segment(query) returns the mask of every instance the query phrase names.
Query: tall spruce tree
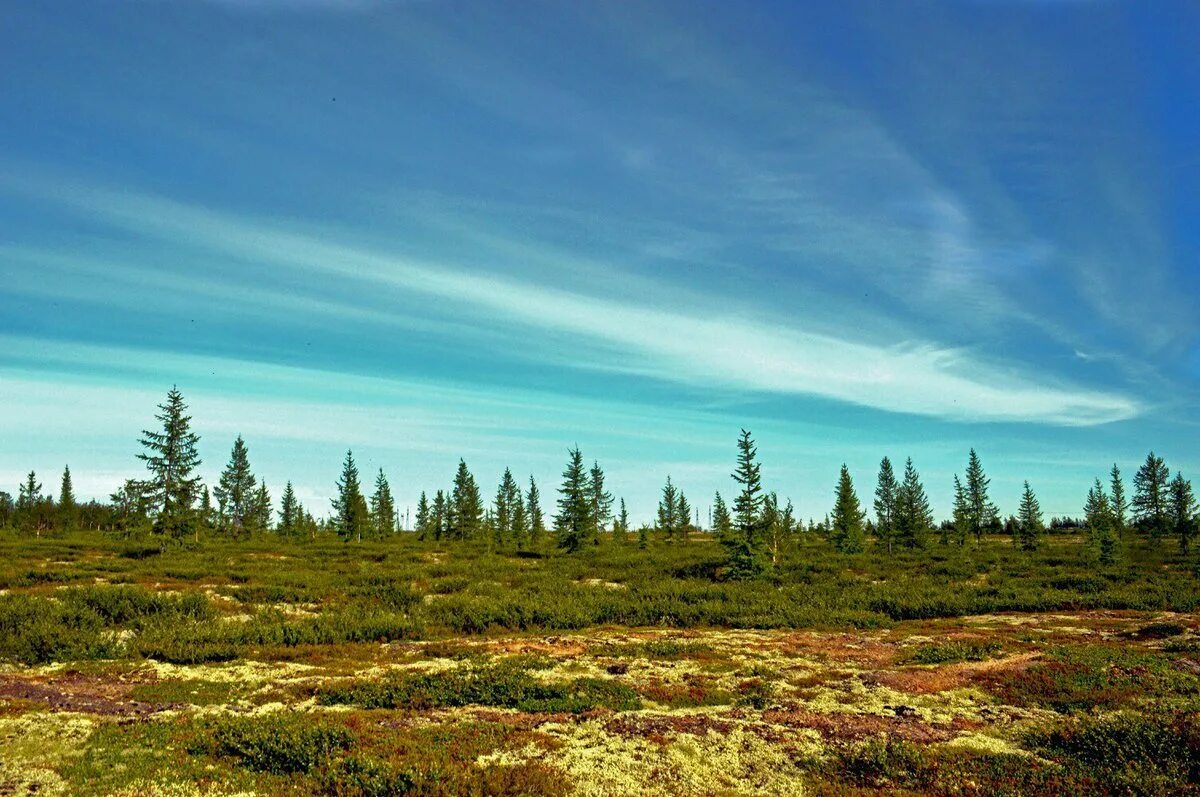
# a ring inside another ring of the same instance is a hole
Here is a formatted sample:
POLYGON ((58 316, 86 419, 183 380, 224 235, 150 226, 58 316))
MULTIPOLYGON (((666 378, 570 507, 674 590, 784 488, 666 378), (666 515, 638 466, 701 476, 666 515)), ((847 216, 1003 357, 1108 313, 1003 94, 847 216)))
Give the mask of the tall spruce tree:
POLYGON ((838 550, 847 553, 856 553, 862 551, 864 546, 864 525, 865 515, 855 491, 848 468, 843 464, 840 472, 832 515, 831 541, 838 550))
POLYGON ((1096 479, 1094 485, 1089 491, 1084 509, 1089 547, 1097 556, 1101 564, 1112 564, 1116 558, 1116 547, 1111 504, 1099 479, 1096 479))
POLYGON ((249 531, 253 521, 252 512, 256 482, 248 460, 248 451, 242 436, 238 435, 233 444, 229 460, 220 476, 218 484, 213 491, 218 503, 220 514, 220 528, 234 537, 238 537, 249 531))
POLYGON ((544 517, 540 502, 540 493, 533 476, 531 474, 526 495, 526 509, 529 525, 529 541, 531 547, 537 547, 546 533, 544 517))
POLYGON ((281 500, 277 530, 280 535, 287 538, 294 538, 299 535, 302 521, 302 510, 296 497, 292 482, 287 481, 281 500))
POLYGON ((614 537, 620 542, 627 542, 630 530, 629 525, 629 517, 626 505, 625 498, 619 499, 619 511, 614 526, 614 537))
POLYGON ((460 459, 454 480, 450 499, 451 535, 454 539, 465 540, 478 538, 482 532, 484 511, 483 500, 477 483, 464 460, 460 459))
POLYGON ((31 470, 23 483, 19 485, 17 502, 15 507, 18 527, 27 532, 31 531, 39 538, 43 529, 39 514, 42 501, 42 484, 37 480, 35 471, 31 470))
POLYGON ((436 493, 433 503, 431 517, 431 529, 434 540, 441 540, 449 536, 449 503, 443 490, 439 489, 436 493))
POLYGON ((196 450, 200 437, 192 432, 190 426, 191 421, 182 393, 173 386, 155 418, 162 424, 161 431, 144 429, 140 442, 145 450, 136 456, 145 463, 151 477, 143 482, 140 491, 153 518, 152 531, 166 538, 180 539, 199 530, 199 518, 195 506, 199 493, 200 478, 193 473, 202 462, 196 450))
POLYGON ((199 511, 200 520, 199 525, 200 529, 207 533, 216 529, 219 519, 217 511, 213 504, 211 494, 207 485, 202 488, 199 511))
POLYGON ((425 540, 432 536, 431 529, 431 508, 425 491, 421 491, 416 514, 416 530, 419 540, 425 540))
POLYGON ((77 522, 78 508, 73 489, 71 474, 68 466, 64 466, 64 470, 61 478, 59 498, 56 510, 57 525, 64 530, 73 528, 77 522))
POLYGON ((381 468, 378 472, 370 502, 370 512, 373 534, 377 539, 386 539, 396 532, 396 511, 394 501, 387 478, 381 468))
POLYGON ((668 541, 673 541, 679 527, 678 516, 678 491, 672 482, 670 475, 668 475, 661 496, 657 512, 657 525, 659 530, 668 541))
POLYGON ((966 489, 956 473, 954 481, 953 519, 952 524, 955 534, 955 540, 960 546, 964 545, 972 525, 971 512, 966 489))
POLYGON ((1191 483, 1183 477, 1182 473, 1177 472, 1169 487, 1170 498, 1169 505, 1170 521, 1179 544, 1180 551, 1185 554, 1189 552, 1191 541, 1196 531, 1196 520, 1197 506, 1191 483))
POLYGON ((1033 551, 1037 549, 1040 537, 1044 530, 1043 518, 1039 503, 1028 481, 1025 481, 1023 493, 1018 513, 1017 540, 1020 548, 1027 551, 1033 551))
POLYGON ((984 533, 999 525, 999 515, 997 507, 989 501, 988 490, 990 479, 986 475, 976 451, 971 448, 966 473, 966 493, 969 510, 970 531, 977 539, 981 539, 984 533))
POLYGON ((252 505, 250 529, 255 532, 265 532, 271 530, 273 513, 271 498, 265 480, 261 480, 258 487, 253 494, 252 505))
POLYGON ((923 547, 934 523, 932 509, 919 475, 910 456, 906 461, 903 480, 896 492, 894 523, 894 535, 898 543, 907 548, 916 548, 923 547))
POLYGON ((585 468, 580 450, 577 446, 569 452, 569 461, 562 475, 563 479, 558 500, 558 512, 555 519, 558 542, 559 547, 569 552, 576 552, 591 536, 595 521, 592 516, 588 474, 585 468))
POLYGON ((875 528, 879 543, 891 553, 896 535, 895 531, 897 508, 897 496, 899 488, 890 459, 886 456, 881 460, 875 493, 874 507, 876 519, 875 528))
POLYGON ((687 499, 682 490, 679 490, 676 511, 677 531, 681 542, 686 542, 689 533, 692 527, 692 509, 690 503, 687 499))
POLYGON ((712 522, 713 530, 717 536, 718 540, 724 539, 732 530, 732 519, 727 506, 719 492, 715 492, 712 514, 712 522))
POLYGON ((1114 463, 1110 473, 1110 500, 1114 523, 1114 527, 1118 538, 1123 538, 1125 534, 1130 510, 1130 505, 1126 495, 1121 472, 1118 465, 1114 463))
POLYGON ((598 543, 602 533, 606 531, 608 523, 612 520, 612 507, 614 499, 611 493, 607 492, 605 488, 605 474, 598 461, 594 461, 589 474, 588 488, 593 522, 592 536, 593 542, 598 543))
POLYGON ((1170 531, 1169 509, 1170 491, 1169 486, 1170 472, 1164 460, 1151 451, 1135 475, 1134 480, 1135 493, 1132 503, 1134 518, 1140 530, 1149 535, 1152 540, 1158 541, 1170 531))
POLYGON ((739 437, 737 464, 732 477, 741 488, 733 507, 733 526, 729 534, 723 536, 721 541, 726 551, 727 559, 726 570, 729 577, 735 579, 755 578, 767 569, 765 545, 765 530, 762 525, 762 512, 764 499, 761 481, 761 467, 757 460, 757 450, 749 431, 742 429, 739 437))
POLYGON ((352 451, 348 450, 344 461, 342 474, 336 484, 337 495, 332 502, 334 513, 333 519, 336 532, 345 541, 354 540, 361 541, 364 533, 369 531, 369 513, 361 489, 358 470, 353 457, 352 451))
POLYGON ((495 539, 497 543, 502 545, 512 542, 520 544, 523 534, 523 529, 518 528, 518 522, 523 525, 525 515, 522 496, 510 469, 506 468, 497 489, 492 512, 495 539))

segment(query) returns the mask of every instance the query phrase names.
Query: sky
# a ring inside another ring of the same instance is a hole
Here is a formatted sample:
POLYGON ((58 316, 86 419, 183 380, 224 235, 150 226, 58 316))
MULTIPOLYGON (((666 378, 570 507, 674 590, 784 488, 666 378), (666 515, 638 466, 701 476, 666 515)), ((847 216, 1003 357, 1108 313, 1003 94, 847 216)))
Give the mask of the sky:
POLYGON ((402 508, 448 483, 463 456, 489 497, 504 468, 536 478, 549 505, 570 447, 601 463, 635 521, 648 520, 668 474, 704 513, 716 489, 729 497, 738 430, 755 434, 767 488, 792 499, 801 518, 824 517, 843 461, 868 504, 880 458, 914 459, 940 518, 949 515, 952 477, 978 449, 1002 513, 1012 513, 1028 478, 1048 515, 1079 515, 1089 484, 1118 462, 1129 478, 1151 447, 1185 475, 1200 475, 1200 7, 1191 1, 963 0, 940 2, 569 2, 254 0, 98 3, 13 3, 0 20, 0 489, 12 492, 31 467, 51 491, 68 463, 80 496, 102 498, 139 470, 137 438, 172 384, 183 390, 201 438, 202 476, 213 483, 238 433, 275 497, 288 479, 315 513, 324 515, 348 447, 367 481, 383 468, 402 508))

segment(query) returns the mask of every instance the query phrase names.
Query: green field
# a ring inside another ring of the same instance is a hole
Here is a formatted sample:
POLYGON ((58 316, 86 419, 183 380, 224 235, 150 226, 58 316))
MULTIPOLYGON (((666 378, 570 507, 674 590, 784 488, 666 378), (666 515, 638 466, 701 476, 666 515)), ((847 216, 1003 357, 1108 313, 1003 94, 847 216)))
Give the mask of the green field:
POLYGON ((1200 587, 1186 557, 1130 538, 1117 565, 1099 566, 1078 537, 1048 534, 1037 552, 1017 551, 1007 537, 898 553, 839 554, 815 535, 802 534, 764 579, 734 583, 713 578, 723 552, 706 534, 670 544, 654 539, 647 549, 607 538, 576 553, 491 551, 481 544, 420 542, 412 534, 358 545, 327 538, 291 545, 269 534, 246 541, 159 546, 82 533, 50 538, 0 536, 0 794, 481 794, 1200 794, 1200 587))

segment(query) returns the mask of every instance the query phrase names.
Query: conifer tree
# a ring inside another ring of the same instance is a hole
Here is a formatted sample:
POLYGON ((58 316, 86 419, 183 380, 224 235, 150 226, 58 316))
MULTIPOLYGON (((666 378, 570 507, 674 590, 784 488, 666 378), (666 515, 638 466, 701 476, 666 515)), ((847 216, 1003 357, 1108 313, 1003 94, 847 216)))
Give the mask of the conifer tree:
POLYGON ((334 524, 336 532, 345 541, 354 540, 361 541, 363 535, 369 528, 369 513, 361 489, 358 470, 353 458, 352 451, 348 450, 344 461, 342 474, 336 484, 337 494, 332 503, 334 511, 334 524))
POLYGON ((253 494, 252 501, 252 509, 248 526, 253 532, 265 532, 271 530, 273 512, 271 498, 264 480, 263 479, 253 494))
POLYGON ((1114 462, 1110 475, 1110 500, 1116 534, 1118 538, 1123 538, 1125 534, 1130 507, 1125 491, 1121 473, 1118 466, 1114 462))
POLYGON ((584 466, 580 450, 577 446, 569 452, 569 462, 563 473, 563 480, 558 501, 559 510, 555 520, 559 547, 571 552, 577 551, 586 540, 590 538, 595 522, 591 512, 591 500, 588 482, 589 478, 584 466))
POLYGON ((1169 489, 1170 496, 1169 509, 1171 524, 1179 542, 1180 551, 1185 555, 1189 552, 1191 540, 1196 530, 1196 518, 1197 506, 1190 481, 1185 479, 1181 473, 1177 472, 1175 478, 1170 482, 1169 489))
POLYGON ((381 467, 378 472, 370 502, 370 512, 374 535, 378 539, 386 539, 396 532, 396 513, 394 500, 386 477, 381 467))
POLYGON ((890 459, 886 456, 881 460, 875 493, 874 507, 876 518, 875 528, 878 540, 890 555, 895 539, 895 523, 897 511, 897 496, 899 488, 890 459))
POLYGON ((990 480, 985 474, 981 462, 973 447, 970 451, 966 475, 966 494, 969 511, 970 531, 977 539, 981 539, 984 533, 999 524, 999 516, 997 507, 990 502, 988 495, 990 480))
POLYGON ((627 542, 629 533, 629 518, 627 509, 625 499, 621 498, 619 502, 619 512, 614 527, 614 537, 621 542, 627 542))
POLYGON ((543 513, 540 504, 540 493, 532 474, 529 481, 529 486, 526 496, 526 508, 529 526, 529 539, 531 547, 537 547, 546 533, 543 513))
POLYGON ((199 513, 200 520, 199 527, 207 533, 212 531, 217 527, 218 517, 208 486, 206 485, 202 488, 201 495, 199 513))
POLYGON ((772 566, 776 566, 779 559, 783 538, 777 494, 773 491, 764 495, 761 523, 764 530, 766 544, 772 566))
POLYGON ((1089 538, 1089 547, 1096 552, 1101 563, 1110 564, 1115 560, 1116 549, 1111 504, 1099 479, 1096 479, 1094 485, 1089 491, 1084 509, 1086 526, 1089 538))
POLYGON ((1026 480, 1019 509, 1017 531, 1019 548, 1028 551, 1033 551, 1037 549, 1040 535, 1044 532, 1044 523, 1039 503, 1027 480, 1026 480))
POLYGON ((971 512, 966 489, 956 473, 954 480, 953 526, 955 533, 955 540, 960 546, 964 544, 972 526, 971 512))
POLYGON ((419 540, 425 540, 432 536, 431 531, 431 508, 425 491, 422 491, 418 503, 416 515, 416 530, 419 540))
POLYGON ((252 515, 253 501, 257 482, 251 471, 248 459, 248 450, 240 434, 234 442, 229 461, 220 476, 218 484, 213 491, 219 505, 222 530, 236 537, 250 530, 253 520, 252 515))
POLYGON ((692 508, 682 490, 679 490, 676 512, 676 516, 677 530, 681 541, 685 543, 692 526, 692 508))
POLYGON ((510 541, 520 543, 522 539, 525 512, 520 491, 510 469, 506 468, 498 486, 493 508, 494 530, 496 543, 505 544, 510 541))
POLYGON ((865 515, 855 492, 848 468, 843 464, 840 473, 832 516, 831 540, 837 549, 845 553, 855 553, 863 551, 864 525, 865 515))
POLYGON ((293 538, 299 535, 302 518, 302 510, 296 497, 292 483, 287 481, 281 500, 277 530, 280 535, 287 538, 293 538))
POLYGON ((650 530, 647 524, 643 523, 639 528, 638 533, 638 547, 642 550, 647 550, 649 543, 649 536, 650 530))
POLYGON ((1168 505, 1170 500, 1169 471, 1163 459, 1157 456, 1151 450, 1145 462, 1136 473, 1134 479, 1135 494, 1132 503, 1135 520, 1141 530, 1157 541, 1167 534, 1170 528, 1168 505))
POLYGON ((718 540, 724 539, 732 530, 732 520, 727 506, 719 492, 715 493, 713 505, 712 522, 713 530, 717 536, 718 540))
POLYGON ((39 510, 42 499, 41 493, 42 485, 37 479, 35 472, 31 470, 28 474, 24 483, 19 486, 16 512, 18 519, 18 525, 22 530, 35 532, 35 536, 40 537, 42 527, 39 516, 39 510))
POLYGON ((440 540, 449 536, 449 503, 446 498, 444 490, 439 489, 435 495, 431 517, 431 531, 435 540, 440 540))
POLYGON ((476 481, 464 460, 460 460, 454 479, 449 508, 451 519, 451 536, 456 539, 463 540, 475 539, 479 537, 482 529, 484 510, 483 501, 476 481))
POLYGON ((922 547, 933 527, 934 521, 932 510, 918 472, 909 456, 906 461, 903 481, 897 489, 894 513, 894 535, 900 545, 909 548, 922 547))
POLYGON ((598 461, 594 462, 589 474, 588 487, 593 522, 592 537, 594 542, 599 543, 599 537, 606 529, 612 517, 613 496, 605 490, 605 475, 598 461))
POLYGON ((767 566, 765 547, 765 531, 762 525, 762 511, 764 499, 761 482, 761 468, 757 460, 757 451, 750 433, 743 429, 738 440, 737 466, 731 477, 742 487, 734 505, 733 528, 721 540, 727 554, 727 573, 730 578, 741 579, 756 577, 764 572, 767 566))
POLYGON ((57 525, 63 530, 72 528, 76 524, 78 507, 74 495, 71 474, 68 466, 64 466, 64 470, 61 478, 59 499, 56 509, 56 515, 57 525))
POLYGON ((657 515, 657 525, 659 530, 669 542, 673 540, 678 527, 678 490, 673 484, 669 474, 662 491, 662 496, 659 503, 657 515))
POLYGON ((140 492, 154 518, 153 531, 167 538, 178 539, 198 530, 199 519, 195 507, 199 492, 200 478, 193 474, 201 461, 196 449, 200 437, 190 430, 191 417, 186 414, 187 406, 180 391, 174 387, 169 392, 164 404, 159 405, 160 413, 154 417, 162 424, 162 431, 144 430, 140 442, 146 451, 137 455, 145 464, 151 475, 141 486, 140 492))

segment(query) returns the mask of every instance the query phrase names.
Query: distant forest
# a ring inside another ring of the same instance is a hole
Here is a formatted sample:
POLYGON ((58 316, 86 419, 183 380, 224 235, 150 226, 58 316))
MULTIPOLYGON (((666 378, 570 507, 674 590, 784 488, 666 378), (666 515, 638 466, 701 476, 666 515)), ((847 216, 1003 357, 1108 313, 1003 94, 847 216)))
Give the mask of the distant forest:
POLYGON ((578 446, 570 452, 550 517, 546 515, 538 485, 532 477, 523 484, 507 468, 490 503, 462 459, 449 487, 421 493, 411 530, 400 518, 385 474, 381 469, 365 488, 351 451, 346 452, 330 514, 319 518, 299 502, 289 481, 276 505, 266 485, 253 474, 245 441, 239 435, 216 485, 208 486, 195 474, 201 459, 183 395, 173 387, 140 441, 146 477, 128 480, 105 502, 75 500, 70 467, 64 468, 56 498, 30 471, 15 497, 0 491, 0 528, 38 537, 58 532, 91 530, 134 539, 198 543, 209 537, 235 541, 269 533, 297 541, 333 534, 346 541, 382 540, 401 532, 436 541, 477 541, 499 550, 532 551, 550 545, 571 553, 606 538, 645 549, 654 541, 683 544, 691 537, 715 538, 725 551, 725 577, 752 578, 770 570, 782 553, 805 535, 819 536, 843 553, 923 548, 930 545, 965 545, 986 535, 1009 535, 1018 549, 1036 551, 1042 534, 1058 532, 1081 534, 1090 556, 1102 565, 1116 562, 1133 539, 1155 547, 1172 540, 1186 556, 1200 524, 1192 483, 1151 451, 1134 475, 1130 497, 1120 470, 1114 463, 1105 480, 1097 478, 1084 499, 1082 518, 1044 518, 1035 492, 1027 481, 1017 512, 1003 520, 988 491, 990 481, 976 452, 971 449, 963 476, 955 475, 952 519, 936 522, 919 473, 910 457, 899 474, 888 457, 882 459, 869 515, 844 464, 837 479, 834 504, 823 520, 798 521, 792 503, 765 489, 752 435, 743 429, 737 442, 731 504, 718 491, 705 522, 678 485, 667 477, 653 524, 631 528, 626 503, 606 490, 604 470, 597 461, 588 466, 578 446))

